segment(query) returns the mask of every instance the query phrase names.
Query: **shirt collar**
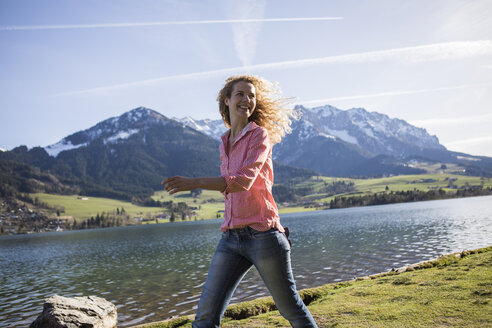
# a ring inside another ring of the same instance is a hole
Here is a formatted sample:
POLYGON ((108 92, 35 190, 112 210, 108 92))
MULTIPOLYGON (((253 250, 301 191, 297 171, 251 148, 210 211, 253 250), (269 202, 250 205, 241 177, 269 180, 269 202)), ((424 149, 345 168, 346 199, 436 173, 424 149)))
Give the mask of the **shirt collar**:
MULTIPOLYGON (((247 132, 257 127, 257 125, 255 122, 251 121, 247 123, 247 124, 243 129, 237 138, 235 139, 234 144, 240 140, 247 132)), ((229 138, 230 134, 230 129, 222 135, 221 139, 225 142, 229 138)))

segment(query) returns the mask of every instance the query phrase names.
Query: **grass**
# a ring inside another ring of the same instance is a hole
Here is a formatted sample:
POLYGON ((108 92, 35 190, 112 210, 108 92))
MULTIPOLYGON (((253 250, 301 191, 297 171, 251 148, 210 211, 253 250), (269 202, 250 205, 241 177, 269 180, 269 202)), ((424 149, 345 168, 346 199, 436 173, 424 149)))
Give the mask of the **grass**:
POLYGON ((196 218, 201 220, 202 219, 209 219, 216 218, 218 210, 224 210, 224 198, 222 194, 217 191, 203 190, 201 194, 195 198, 192 197, 189 192, 185 192, 179 193, 175 195, 170 195, 164 191, 156 191, 152 197, 155 200, 162 201, 172 201, 175 203, 181 202, 185 202, 188 206, 197 208, 196 213, 197 214, 196 218))
MULTIPOLYGON (((484 187, 492 186, 491 178, 485 178, 448 174, 425 174, 421 175, 408 175, 371 179, 356 179, 324 177, 312 177, 296 184, 295 188, 312 187, 315 193, 302 199, 316 201, 322 203, 329 203, 334 196, 329 196, 317 192, 327 183, 335 181, 345 181, 354 183, 356 191, 346 194, 336 195, 353 196, 382 192, 388 187, 390 191, 422 190, 426 191, 432 188, 442 188, 447 191, 453 190, 445 188, 450 184, 445 178, 455 178, 454 184, 459 187, 470 185, 470 186, 483 184, 484 187), (427 179, 437 180, 433 182, 422 182, 427 179)), ((65 211, 64 215, 84 219, 102 212, 109 213, 115 212, 117 208, 123 207, 129 216, 150 216, 162 213, 164 209, 157 207, 145 207, 134 205, 129 202, 97 197, 92 197, 57 195, 39 193, 30 195, 37 198, 51 206, 63 207, 65 211)), ((195 219, 199 220, 216 218, 219 211, 224 210, 223 196, 220 192, 203 190, 201 194, 195 198, 191 196, 189 192, 184 192, 173 195, 161 190, 155 192, 152 198, 161 201, 185 202, 188 206, 195 207, 195 219)), ((289 213, 316 210, 316 208, 300 206, 283 206, 279 205, 279 213, 289 213)), ((159 219, 159 223, 169 221, 159 219)))
MULTIPOLYGON (((320 327, 490 327, 492 323, 492 246, 482 249, 443 256, 435 260, 422 263, 390 272, 336 284, 331 284, 301 291, 301 296, 320 327)), ((222 327, 290 327, 287 321, 275 310, 271 298, 263 298, 229 306, 222 327)), ((148 328, 191 327, 191 316, 138 326, 148 328)))
POLYGON ((57 206, 65 208, 64 216, 71 216, 77 218, 88 218, 102 212, 109 213, 116 213, 116 208, 123 208, 128 215, 133 216, 143 216, 149 213, 153 214, 162 213, 163 209, 159 207, 144 207, 135 205, 130 202, 98 197, 90 197, 74 195, 57 195, 41 193, 38 193, 29 195, 34 198, 37 197, 42 202, 44 202, 51 206, 57 206))
MULTIPOLYGON (((423 174, 421 175, 402 175, 389 177, 366 179, 332 178, 330 177, 313 177, 295 186, 298 187, 312 187, 315 191, 321 189, 325 182, 329 184, 335 181, 354 182, 355 191, 349 193, 335 195, 338 196, 358 196, 383 192, 386 190, 386 185, 390 191, 402 191, 415 190, 427 191, 433 189, 437 189, 441 188, 447 192, 455 190, 448 188, 449 183, 448 178, 456 179, 453 183, 456 187, 474 186, 483 185, 484 188, 488 187, 492 187, 492 178, 483 178, 476 176, 467 176, 452 174, 423 174), (424 180, 436 180, 431 182, 424 182, 424 180)), ((313 201, 329 203, 335 196, 329 196, 326 194, 317 193, 303 197, 306 200, 313 200, 313 201)))

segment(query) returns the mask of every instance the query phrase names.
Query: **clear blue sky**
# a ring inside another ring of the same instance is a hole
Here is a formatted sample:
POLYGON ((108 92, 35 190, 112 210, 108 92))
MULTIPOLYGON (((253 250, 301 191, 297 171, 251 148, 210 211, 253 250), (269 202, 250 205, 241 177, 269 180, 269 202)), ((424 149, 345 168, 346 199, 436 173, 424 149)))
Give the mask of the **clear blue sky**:
POLYGON ((436 0, 336 1, 266 1, 90 0, 0 0, 0 148, 9 149, 22 144, 31 146, 55 144, 63 137, 139 106, 152 108, 169 117, 219 118, 215 96, 228 75, 247 72, 260 75, 280 83, 285 95, 296 97, 296 102, 310 107, 327 104, 343 109, 361 107, 406 120, 435 134, 448 149, 479 155, 492 155, 492 1, 436 0))

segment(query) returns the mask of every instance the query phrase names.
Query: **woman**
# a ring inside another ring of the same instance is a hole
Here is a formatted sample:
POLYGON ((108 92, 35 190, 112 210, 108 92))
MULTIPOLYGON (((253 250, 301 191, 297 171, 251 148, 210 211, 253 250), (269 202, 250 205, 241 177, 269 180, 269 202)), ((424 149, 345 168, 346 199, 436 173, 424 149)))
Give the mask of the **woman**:
POLYGON ((284 100, 274 84, 255 76, 244 75, 230 77, 218 96, 219 108, 223 121, 229 129, 222 137, 222 142, 219 148, 221 161, 221 177, 204 178, 170 177, 162 182, 169 194, 198 188, 221 191, 225 197, 225 219, 221 227, 223 234, 211 262, 208 275, 199 303, 193 327, 219 327, 221 319, 235 289, 251 266, 255 266, 273 297, 279 311, 290 323, 293 327, 316 327, 314 320, 297 293, 290 262, 290 246, 279 219, 278 210, 272 195, 273 176, 272 155, 272 146, 281 139, 286 132, 290 132, 290 120, 297 112, 285 108, 284 100))

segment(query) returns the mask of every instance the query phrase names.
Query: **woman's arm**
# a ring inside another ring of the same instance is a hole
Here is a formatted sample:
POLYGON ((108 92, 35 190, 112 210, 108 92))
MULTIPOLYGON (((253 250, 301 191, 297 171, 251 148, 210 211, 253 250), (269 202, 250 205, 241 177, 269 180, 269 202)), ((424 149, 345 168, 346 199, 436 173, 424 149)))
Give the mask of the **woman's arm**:
POLYGON ((164 185, 165 190, 172 194, 182 191, 188 191, 199 188, 203 189, 212 190, 223 192, 226 187, 226 180, 222 177, 203 177, 195 178, 176 176, 174 177, 170 177, 164 180, 161 184, 164 185))

